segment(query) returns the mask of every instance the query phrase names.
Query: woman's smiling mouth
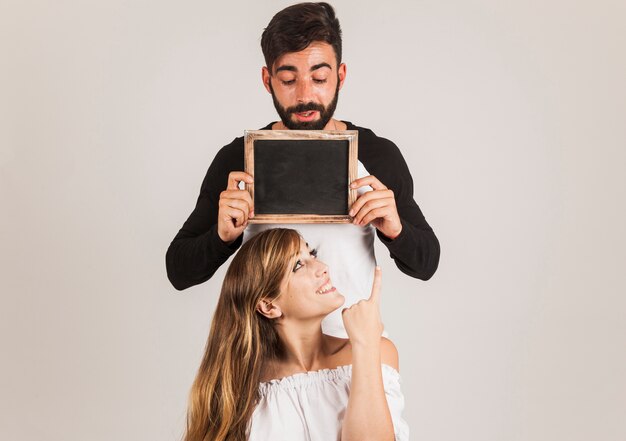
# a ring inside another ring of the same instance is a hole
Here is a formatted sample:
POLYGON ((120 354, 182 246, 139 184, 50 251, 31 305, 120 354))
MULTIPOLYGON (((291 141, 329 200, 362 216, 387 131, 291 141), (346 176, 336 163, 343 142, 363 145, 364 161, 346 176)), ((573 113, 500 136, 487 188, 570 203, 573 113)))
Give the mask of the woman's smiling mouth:
POLYGON ((316 294, 325 294, 330 292, 335 291, 335 287, 332 284, 330 280, 328 281, 316 291, 316 294))

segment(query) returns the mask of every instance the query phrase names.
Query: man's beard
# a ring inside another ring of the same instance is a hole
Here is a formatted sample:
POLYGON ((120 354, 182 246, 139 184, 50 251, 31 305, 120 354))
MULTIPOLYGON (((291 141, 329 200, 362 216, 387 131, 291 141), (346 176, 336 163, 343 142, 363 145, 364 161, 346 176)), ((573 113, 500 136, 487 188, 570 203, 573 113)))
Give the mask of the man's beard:
POLYGON ((270 82, 270 89, 274 105, 283 123, 288 129, 295 130, 323 130, 334 114, 338 102, 339 84, 338 80, 334 97, 328 106, 312 102, 299 104, 291 107, 285 108, 278 102, 270 82), (312 121, 295 121, 290 117, 295 113, 306 112, 308 111, 319 111, 319 119, 312 121))

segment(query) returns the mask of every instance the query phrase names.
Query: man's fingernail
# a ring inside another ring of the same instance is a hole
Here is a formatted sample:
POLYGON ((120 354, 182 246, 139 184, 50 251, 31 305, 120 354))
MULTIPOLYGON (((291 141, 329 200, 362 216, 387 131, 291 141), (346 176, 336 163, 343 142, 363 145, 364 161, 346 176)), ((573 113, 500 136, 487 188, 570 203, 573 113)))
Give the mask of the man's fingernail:
POLYGON ((355 188, 356 187, 356 183, 354 183, 350 184, 350 186, 351 188, 355 188))
POLYGON ((254 217, 254 211, 251 211, 250 213, 250 217, 254 217))
POLYGON ((355 215, 353 214, 355 214, 353 210, 352 209, 349 213, 349 214, 351 217, 355 215))

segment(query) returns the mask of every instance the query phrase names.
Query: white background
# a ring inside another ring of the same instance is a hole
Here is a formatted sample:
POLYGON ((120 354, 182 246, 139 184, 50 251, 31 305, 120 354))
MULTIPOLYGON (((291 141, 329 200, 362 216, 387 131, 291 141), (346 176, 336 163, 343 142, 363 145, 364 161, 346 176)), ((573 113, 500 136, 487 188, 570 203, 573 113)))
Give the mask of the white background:
MULTIPOLYGON (((519 440, 622 441, 626 438, 626 208, 626 4, 622 1, 436 1, 335 1, 343 29, 347 77, 336 114, 398 143, 413 173, 416 199, 442 242, 441 268, 430 282, 421 282, 400 274, 382 246, 376 249, 384 272, 383 319, 400 352, 407 418, 414 440, 451 441, 519 440)), ((260 80, 260 34, 274 13, 288 2, 1 0, 0 5, 0 350, 0 438, 4 440, 178 440, 182 434, 187 394, 199 363, 225 266, 207 283, 179 293, 166 280, 164 251, 195 205, 200 184, 216 151, 247 129, 256 129, 278 118, 260 80)))

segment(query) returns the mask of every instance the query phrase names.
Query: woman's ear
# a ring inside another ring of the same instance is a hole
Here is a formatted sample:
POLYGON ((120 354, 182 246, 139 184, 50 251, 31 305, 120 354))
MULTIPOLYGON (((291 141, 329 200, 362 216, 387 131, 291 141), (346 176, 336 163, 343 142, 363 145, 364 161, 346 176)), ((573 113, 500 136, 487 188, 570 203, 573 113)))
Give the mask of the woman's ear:
POLYGON ((263 299, 258 302, 256 310, 262 315, 270 319, 280 318, 283 314, 279 306, 266 299, 263 299))

